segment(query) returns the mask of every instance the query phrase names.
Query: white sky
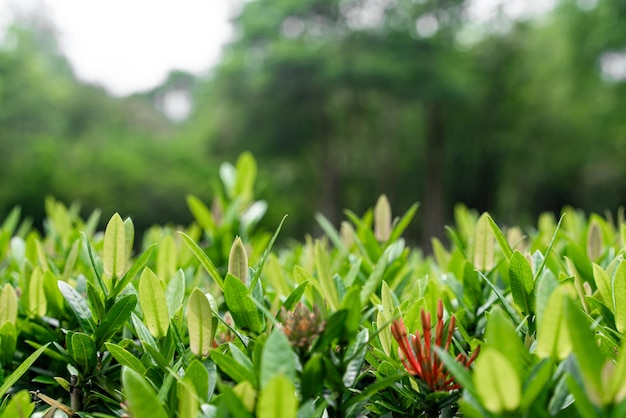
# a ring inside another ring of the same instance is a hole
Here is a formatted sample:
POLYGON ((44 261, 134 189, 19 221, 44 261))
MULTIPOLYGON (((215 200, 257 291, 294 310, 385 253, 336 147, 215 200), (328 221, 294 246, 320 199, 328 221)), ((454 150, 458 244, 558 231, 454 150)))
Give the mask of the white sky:
MULTIPOLYGON (((177 69, 199 74, 208 70, 219 60, 221 49, 228 41, 232 35, 229 19, 236 11, 242 0, 0 0, 0 35, 16 11, 35 10, 49 17, 59 30, 61 48, 70 61, 77 76, 84 81, 100 84, 115 95, 124 95, 153 88, 164 81, 169 71, 177 69)), ((508 15, 516 16, 549 10, 557 0, 472 0, 469 11, 471 18, 483 22, 494 17, 499 10, 508 15)))
POLYGON ((218 61, 222 47, 232 35, 229 18, 238 2, 234 0, 4 0, 0 0, 0 28, 10 21, 15 10, 35 10, 49 16, 60 32, 60 46, 69 59, 77 76, 83 80, 100 84, 116 95, 123 95, 152 88, 164 81, 170 70, 178 69, 200 74, 206 71, 218 61))

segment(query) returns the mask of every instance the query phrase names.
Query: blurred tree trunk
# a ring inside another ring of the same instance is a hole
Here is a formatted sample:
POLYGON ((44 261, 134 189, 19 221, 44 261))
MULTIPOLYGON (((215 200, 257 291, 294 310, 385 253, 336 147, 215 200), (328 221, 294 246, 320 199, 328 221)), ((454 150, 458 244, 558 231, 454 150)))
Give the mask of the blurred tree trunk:
POLYGON ((432 252, 431 238, 436 237, 441 239, 443 235, 445 218, 444 213, 444 187, 443 176, 444 154, 444 118, 443 111, 439 103, 434 101, 427 103, 426 116, 426 137, 424 175, 425 185, 423 203, 423 222, 421 245, 426 255, 432 252))

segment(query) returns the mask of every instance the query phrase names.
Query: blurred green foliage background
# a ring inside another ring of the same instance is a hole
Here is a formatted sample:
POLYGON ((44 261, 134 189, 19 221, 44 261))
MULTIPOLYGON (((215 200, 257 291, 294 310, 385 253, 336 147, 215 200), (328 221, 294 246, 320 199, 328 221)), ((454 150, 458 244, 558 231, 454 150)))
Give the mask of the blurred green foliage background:
POLYGON ((85 213, 100 207, 106 220, 115 211, 132 218, 139 230, 155 223, 188 223, 192 218, 184 199, 190 192, 209 203, 217 180, 219 163, 249 149, 256 157, 260 171, 259 196, 270 203, 264 223, 273 230, 285 213, 290 214, 282 235, 297 237, 315 229, 313 213, 320 211, 337 224, 345 207, 359 213, 372 206, 381 193, 387 194, 397 216, 418 200, 422 204, 410 236, 428 246, 430 236, 443 236, 443 224, 450 220, 455 202, 492 213, 499 222, 531 223, 539 212, 571 205, 589 211, 616 210, 626 195, 626 8, 623 0, 563 0, 550 12, 532 19, 511 20, 502 15, 499 25, 484 25, 468 20, 465 0, 255 0, 243 3, 241 14, 234 20, 237 35, 210 76, 199 78, 178 71, 155 90, 122 98, 111 97, 101 88, 78 82, 50 30, 39 21, 16 21, 0 48, 0 215, 18 205, 37 222, 42 219, 46 194, 66 202, 79 201, 85 213), (163 114, 164 104, 177 94, 188 94, 193 104, 190 116, 174 122, 163 114))

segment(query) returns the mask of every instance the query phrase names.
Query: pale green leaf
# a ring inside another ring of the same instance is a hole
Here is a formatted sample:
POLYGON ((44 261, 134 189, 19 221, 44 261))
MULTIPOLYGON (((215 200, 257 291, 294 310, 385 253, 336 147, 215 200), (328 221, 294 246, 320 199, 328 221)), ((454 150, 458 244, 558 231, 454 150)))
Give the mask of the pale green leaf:
POLYGON ((262 388, 256 408, 256 416, 259 418, 296 418, 298 406, 294 385, 286 376, 280 375, 276 375, 262 388))
POLYGON ((28 288, 28 307, 30 315, 38 317, 42 317, 46 315, 47 309, 47 301, 44 289, 44 275, 42 269, 38 267, 32 273, 28 288))
POLYGON ((196 388, 186 376, 183 380, 178 381, 177 385, 178 393, 178 411, 177 418, 197 418, 200 410, 196 388))
POLYGON ((169 315, 163 287, 159 278, 149 268, 145 268, 140 278, 138 289, 139 301, 143 315, 145 324, 152 335, 156 338, 163 338, 167 333, 169 325, 169 315))
POLYGON ((494 240, 489 221, 489 216, 487 213, 483 213, 479 219, 474 234, 474 243, 473 247, 474 251, 473 262, 476 269, 483 272, 491 270, 494 266, 494 240))
POLYGON ((568 296, 562 286, 555 289, 552 293, 549 299, 544 313, 538 326, 536 354, 540 357, 550 357, 561 360, 568 356, 572 350, 572 345, 564 316, 564 303, 568 296))
POLYGON ((213 325, 211 308, 208 299, 200 289, 195 288, 192 292, 189 298, 187 316, 190 349, 193 354, 200 357, 205 358, 209 355, 209 351, 211 347, 214 332, 213 325))
POLYGON ((519 406, 521 402, 521 386, 519 378, 513 366, 507 357, 496 350, 487 346, 477 358, 474 369, 473 380, 474 386, 486 409, 491 412, 497 414, 509 411, 515 411, 519 406))
POLYGON ((317 273, 317 279, 324 295, 329 305, 332 310, 337 310, 340 304, 337 289, 333 280, 330 263, 326 247, 321 241, 316 241, 314 252, 315 265, 317 273))
POLYGON ((7 283, 2 289, 0 293, 0 326, 6 322, 10 322, 14 325, 16 324, 18 308, 17 301, 17 296, 15 291, 11 284, 7 283))
POLYGON ((390 238, 392 218, 391 207, 387 196, 383 194, 378 199, 374 209, 374 230, 376 239, 380 242, 386 242, 390 238))
POLYGON ((239 279, 243 284, 247 283, 248 273, 248 256, 244 245, 240 237, 236 237, 231 247, 229 255, 228 266, 228 273, 239 279))
POLYGON ((127 257, 126 229, 123 221, 119 214, 115 213, 109 221, 106 228, 104 237, 103 262, 104 273, 110 278, 118 278, 122 277, 126 269, 127 257))

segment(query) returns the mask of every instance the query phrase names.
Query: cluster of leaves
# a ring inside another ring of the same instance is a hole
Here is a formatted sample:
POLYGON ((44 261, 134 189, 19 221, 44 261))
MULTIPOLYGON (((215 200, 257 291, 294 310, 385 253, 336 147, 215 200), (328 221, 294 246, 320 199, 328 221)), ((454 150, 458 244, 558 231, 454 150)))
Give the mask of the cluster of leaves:
POLYGON ((316 217, 325 236, 273 250, 282 222, 272 236, 254 229, 267 206, 254 198, 256 165, 250 154, 243 154, 235 165, 224 164, 220 171, 225 193, 216 196, 210 207, 191 195, 187 201, 196 221, 187 228, 152 227, 134 255, 134 223, 115 214, 103 232, 97 231, 98 213, 82 221, 76 209, 49 198, 46 202, 47 218, 44 234, 31 229, 15 209, 0 227, 0 418, 64 412, 68 416, 99 417, 127 415, 138 417, 325 417, 400 416, 534 417, 538 416, 621 417, 626 413, 626 355, 621 341, 626 323, 626 268, 623 257, 626 228, 621 213, 617 221, 566 209, 558 222, 550 215, 541 216, 537 228, 524 235, 519 228, 500 229, 488 214, 479 215, 459 205, 456 210, 456 226, 448 228, 449 248, 434 238, 432 258, 408 246, 402 236, 418 208, 415 204, 395 220, 385 196, 361 217, 350 211, 338 230, 323 216, 316 217), (416 334, 399 343, 406 335, 404 327, 416 334))

